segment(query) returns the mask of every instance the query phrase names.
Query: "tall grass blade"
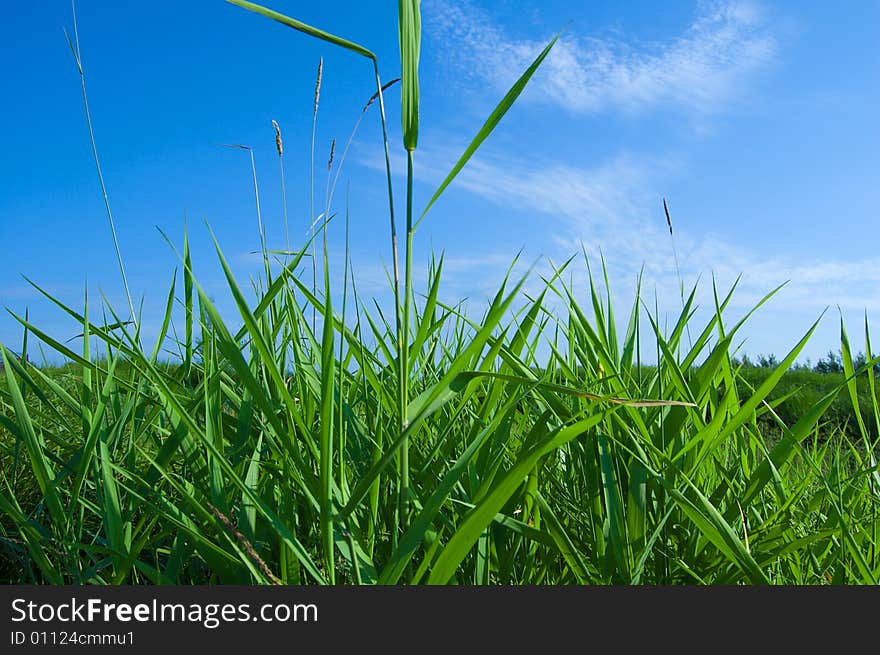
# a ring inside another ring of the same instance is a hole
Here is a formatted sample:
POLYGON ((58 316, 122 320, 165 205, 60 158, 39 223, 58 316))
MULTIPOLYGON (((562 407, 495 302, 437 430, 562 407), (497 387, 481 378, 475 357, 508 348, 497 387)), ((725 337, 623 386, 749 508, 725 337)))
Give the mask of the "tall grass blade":
POLYGON ((559 38, 561 34, 557 34, 548 44, 502 99, 490 115, 449 173, 432 196, 414 225, 414 229, 419 225, 431 208, 473 155, 495 128, 520 95, 538 68, 543 62, 559 38))

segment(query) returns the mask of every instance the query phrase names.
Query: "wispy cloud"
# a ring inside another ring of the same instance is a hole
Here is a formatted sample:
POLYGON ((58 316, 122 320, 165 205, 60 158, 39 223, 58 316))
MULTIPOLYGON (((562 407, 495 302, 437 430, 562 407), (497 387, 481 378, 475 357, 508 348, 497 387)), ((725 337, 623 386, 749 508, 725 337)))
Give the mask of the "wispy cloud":
MULTIPOLYGON (((704 222, 698 233, 676 225, 677 267, 662 207, 663 191, 691 165, 686 144, 658 152, 623 142, 595 164, 562 159, 534 148, 511 149, 489 142, 469 161, 447 193, 467 192, 497 205, 500 215, 531 215, 534 223, 524 235, 528 265, 539 253, 558 263, 585 249, 593 264, 604 254, 614 295, 624 306, 631 300, 636 277, 643 268, 645 298, 659 297, 660 312, 679 312, 682 281, 688 288, 701 279, 696 300, 705 315, 713 313, 712 278, 723 293, 742 276, 730 309, 741 316, 776 286, 791 281, 761 313, 749 350, 781 353, 797 341, 825 307, 839 305, 850 321, 857 321, 865 310, 873 322, 880 317, 880 302, 875 291, 880 281, 880 257, 855 260, 827 257, 816 260, 790 243, 788 250, 772 252, 751 247, 741 236, 704 222)), ((602 113, 639 112, 672 109, 699 123, 753 88, 754 76, 774 61, 778 46, 770 25, 757 3, 731 1, 698 3, 695 18, 664 42, 640 43, 631 39, 567 32, 523 96, 581 116, 602 113)), ((505 91, 547 42, 513 37, 472 4, 447 0, 424 1, 428 38, 443 39, 442 57, 450 62, 455 75, 496 91, 505 91)), ((515 252, 497 252, 498 246, 488 252, 461 253, 460 266, 448 266, 444 279, 459 293, 475 299, 502 278, 515 252)), ((433 140, 446 145, 421 148, 416 169, 417 179, 435 189, 466 145, 451 138, 433 140)), ((836 340, 832 321, 825 321, 816 341, 824 350, 836 340)), ((552 267, 544 259, 532 276, 552 274, 552 267)), ((384 162, 362 157, 361 163, 383 169, 384 162)), ((583 268, 572 271, 583 293, 583 268)), ((404 170, 403 161, 394 161, 396 171, 404 170)), ((443 212, 442 202, 432 212, 443 212)))
MULTIPOLYGON (((457 176, 448 194, 464 190, 493 202, 500 208, 537 212, 540 217, 534 227, 541 242, 602 244, 602 248, 613 250, 625 261, 637 260, 663 237, 663 232, 650 226, 664 179, 676 171, 679 163, 672 157, 661 157, 643 153, 622 152, 593 167, 583 167, 533 156, 523 158, 485 145, 457 176)), ((434 188, 442 181, 463 147, 421 148, 416 173, 418 180, 434 188)), ((384 170, 384 160, 365 156, 359 162, 377 170, 384 170)), ((405 164, 400 154, 392 154, 393 170, 402 171, 405 164)), ((496 259, 494 254, 487 254, 479 259, 496 259)))
MULTIPOLYGON (((578 115, 609 110, 631 112, 662 107, 682 108, 704 113, 735 97, 745 78, 772 60, 777 45, 759 8, 750 1, 700 2, 696 17, 677 35, 664 42, 641 43, 631 40, 576 34, 574 28, 560 40, 536 77, 525 97, 551 103, 578 115)), ((454 65, 458 72, 500 89, 507 89, 547 42, 512 37, 494 23, 486 14, 469 2, 432 0, 426 3, 428 34, 444 41, 443 57, 454 65)))
MULTIPOLYGON (((646 284, 663 298, 677 300, 681 284, 662 207, 663 183, 678 173, 679 161, 642 153, 621 153, 593 167, 580 167, 537 158, 521 158, 484 147, 455 180, 454 187, 482 197, 506 211, 532 212, 539 227, 537 237, 531 239, 524 259, 541 254, 561 260, 579 252, 582 246, 595 262, 604 254, 613 281, 627 289, 643 266, 646 284)), ((880 313, 876 289, 880 282, 880 258, 845 260, 805 258, 796 252, 778 253, 771 256, 756 251, 719 231, 694 234, 676 226, 675 241, 681 277, 687 286, 703 278, 701 301, 712 305, 709 278, 715 277, 721 289, 743 276, 733 303, 741 307, 751 306, 777 285, 791 281, 773 304, 779 311, 795 310, 815 314, 827 306, 840 305, 844 310, 880 313)), ((480 293, 480 281, 497 282, 516 253, 494 251, 463 256, 447 262, 448 281, 461 272, 460 290, 470 295, 480 293)), ((423 149, 417 169, 418 179, 432 187, 441 181, 458 151, 452 147, 440 150, 423 149)), ((377 167, 385 164, 364 159, 362 163, 377 167)), ((675 204, 670 205, 675 223, 675 204)))

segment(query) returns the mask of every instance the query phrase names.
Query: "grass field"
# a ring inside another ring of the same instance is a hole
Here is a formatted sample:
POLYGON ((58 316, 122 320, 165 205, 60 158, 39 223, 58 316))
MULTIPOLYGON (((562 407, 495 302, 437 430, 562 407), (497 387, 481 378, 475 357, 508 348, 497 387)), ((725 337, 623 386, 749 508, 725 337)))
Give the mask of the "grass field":
MULTIPOLYGON (((45 292, 45 300, 76 321, 83 336, 77 350, 21 316, 23 342, 2 347, 3 381, 0 385, 0 542, 4 582, 62 584, 876 584, 880 578, 877 439, 880 423, 869 329, 852 344, 842 323, 838 373, 792 370, 813 329, 778 360, 753 367, 735 359, 737 338, 752 313, 728 320, 734 289, 715 289, 715 313, 703 323, 696 322, 693 289, 667 331, 639 296, 622 314, 601 263, 573 259, 547 279, 508 276, 479 317, 440 302, 444 260, 433 260, 425 289, 413 289, 412 244, 419 222, 510 108, 554 44, 550 43, 501 101, 422 212, 412 208, 413 155, 418 143, 419 2, 400 1, 401 113, 408 169, 402 261, 398 261, 397 220, 388 170, 393 312, 387 316, 358 294, 356 276, 328 268, 326 231, 343 228, 328 199, 310 241, 282 254, 263 251, 264 271, 252 287, 242 288, 214 243, 238 317, 226 321, 195 276, 186 238, 158 339, 145 344, 131 301, 126 313, 106 305, 69 307, 45 292), (28 363, 35 339, 67 365, 53 369, 28 363), (586 303, 565 280, 571 271, 588 282, 586 303), (341 303, 330 291, 342 287, 341 303)), ((235 3, 376 62, 371 51, 246 2, 235 3)), ((374 113, 385 126, 386 100, 376 64, 374 113)))

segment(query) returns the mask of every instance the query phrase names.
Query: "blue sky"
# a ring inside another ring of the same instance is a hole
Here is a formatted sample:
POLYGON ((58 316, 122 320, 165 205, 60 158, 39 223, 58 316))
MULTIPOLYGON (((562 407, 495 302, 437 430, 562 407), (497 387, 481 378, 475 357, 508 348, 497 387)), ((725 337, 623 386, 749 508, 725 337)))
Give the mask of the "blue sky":
MULTIPOLYGON (((880 101, 880 4, 789 3, 766 0, 673 2, 470 1, 424 0, 421 135, 416 160, 416 206, 422 207, 498 100, 548 40, 570 21, 561 41, 513 110, 431 212, 417 234, 416 261, 426 265, 431 249, 447 253, 446 298, 479 301, 493 292, 517 251, 540 272, 585 248, 591 256, 605 255, 617 304, 630 302, 639 268, 645 267, 644 288, 670 313, 678 307, 678 282, 661 199, 670 201, 682 278, 688 286, 701 278, 699 303, 709 309, 713 274, 723 287, 743 275, 732 311, 739 315, 774 286, 792 280, 743 331, 746 352, 785 354, 827 306, 832 307, 804 354, 814 360, 838 345, 838 305, 857 345, 866 311, 873 326, 880 325, 878 230, 880 139, 875 113, 880 101)), ((204 221, 208 220, 242 280, 259 272, 249 159, 219 143, 253 145, 270 245, 283 246, 278 166, 271 120, 283 130, 289 214, 293 240, 304 238, 309 224, 309 146, 315 73, 319 57, 325 58, 317 138, 319 200, 331 138, 344 143, 372 89, 369 62, 219 1, 77 2, 80 41, 98 147, 132 291, 144 300, 146 332, 156 328, 176 258, 156 228, 180 243, 186 214, 194 247, 197 276, 222 305, 226 300, 204 221)), ((42 3, 4 3, 0 9, 0 50, 8 66, 0 82, 3 155, 0 159, 0 306, 24 312, 57 337, 73 337, 77 329, 28 286, 22 274, 78 307, 87 283, 93 297, 103 291, 120 313, 125 305, 85 124, 78 75, 61 28, 73 25, 68 1, 42 3)), ((350 188, 352 258, 362 293, 384 295, 390 255, 378 116, 368 114, 344 163, 334 208, 342 211, 345 186, 350 188)), ((268 6, 370 47, 378 54, 384 80, 397 76, 396 2, 305 3, 275 0, 268 6)), ((387 93, 397 191, 403 191, 404 156, 399 136, 399 92, 387 93)), ((11 316, 0 316, 0 341, 16 348, 22 332, 11 316)), ((330 234, 335 264, 341 265, 341 225, 330 234)))

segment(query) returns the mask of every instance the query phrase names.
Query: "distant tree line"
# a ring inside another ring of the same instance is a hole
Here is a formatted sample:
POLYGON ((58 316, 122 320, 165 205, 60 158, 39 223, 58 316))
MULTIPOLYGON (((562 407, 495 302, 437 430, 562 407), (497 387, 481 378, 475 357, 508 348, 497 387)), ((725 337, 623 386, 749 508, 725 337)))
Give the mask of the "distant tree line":
MULTIPOLYGON (((809 358, 805 362, 793 364, 792 370, 811 371, 816 373, 825 374, 844 373, 842 351, 830 351, 813 365, 809 358)), ((734 358, 733 363, 738 366, 758 368, 774 368, 780 365, 776 355, 758 355, 755 359, 751 359, 748 354, 743 354, 741 358, 734 358)), ((861 352, 853 357, 853 364, 856 371, 865 366, 868 361, 866 354, 861 352)), ((872 366, 875 377, 880 376, 880 361, 872 366)))

